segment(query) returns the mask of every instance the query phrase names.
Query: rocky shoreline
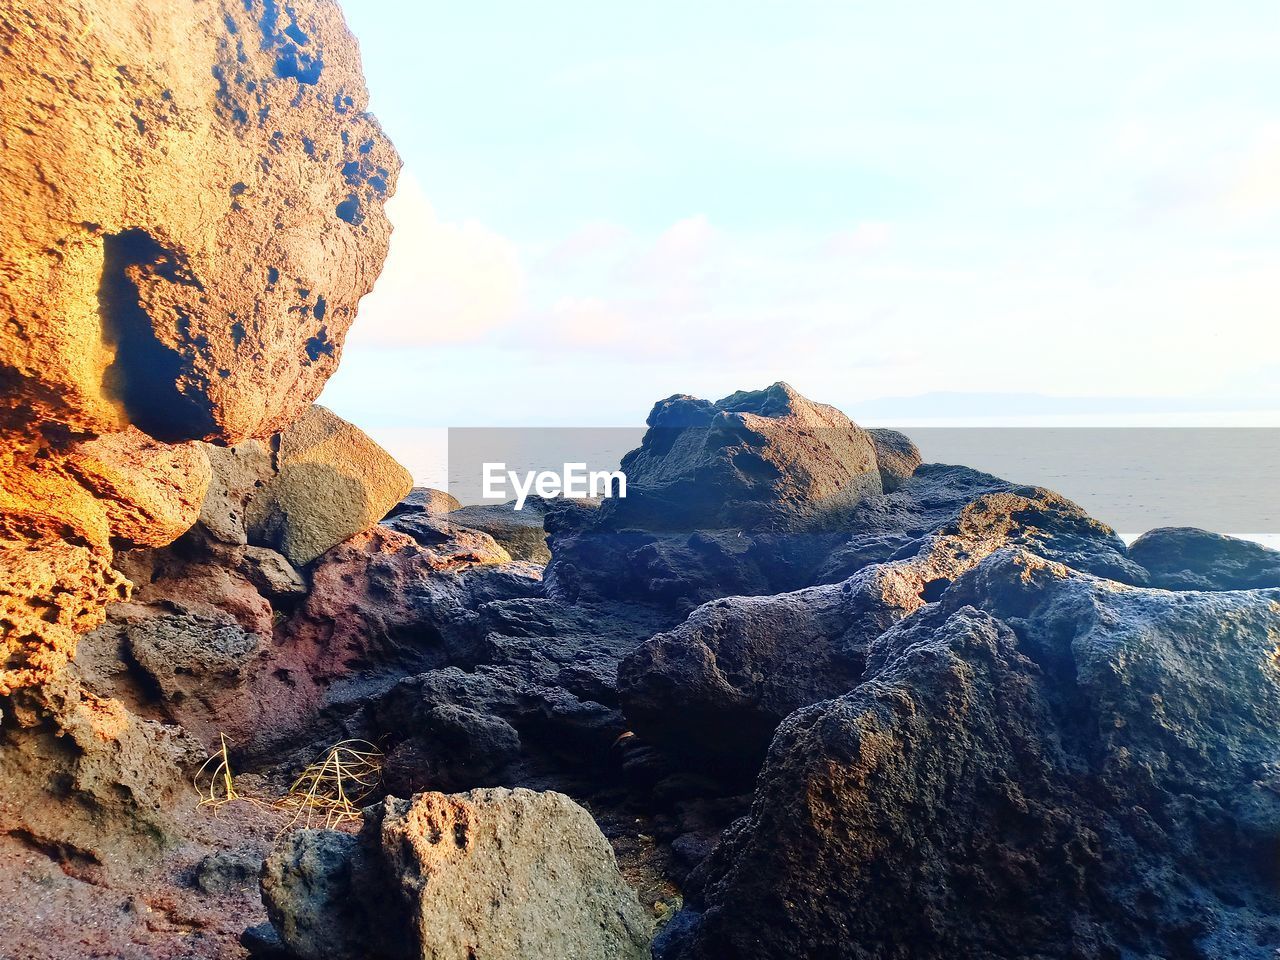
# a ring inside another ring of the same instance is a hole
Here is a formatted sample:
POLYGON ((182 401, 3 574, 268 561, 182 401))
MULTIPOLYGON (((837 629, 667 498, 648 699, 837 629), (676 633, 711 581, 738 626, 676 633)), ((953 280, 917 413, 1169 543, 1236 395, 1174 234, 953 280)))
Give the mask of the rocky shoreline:
POLYGON ((97 0, 6 21, 6 142, 3 298, 9 322, 0 332, 0 627, 0 957, 91 958, 730 960, 737 958, 1273 958, 1280 949, 1280 551, 1198 530, 1156 529, 1131 545, 1063 496, 954 465, 923 463, 908 436, 860 426, 782 383, 712 401, 676 395, 655 404, 642 445, 626 456, 627 498, 470 507, 423 487, 355 426, 313 403, 385 255, 397 158, 369 114, 355 46, 331 2, 169 5, 164 22, 97 0), (126 26, 108 38, 84 24, 114 17, 126 26))

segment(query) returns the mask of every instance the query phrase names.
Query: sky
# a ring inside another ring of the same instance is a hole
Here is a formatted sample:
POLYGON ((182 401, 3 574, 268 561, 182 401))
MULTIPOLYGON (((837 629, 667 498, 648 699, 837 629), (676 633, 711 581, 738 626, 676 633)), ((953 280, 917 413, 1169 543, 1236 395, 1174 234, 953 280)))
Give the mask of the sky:
POLYGON ((1266 2, 877 3, 841 2, 470 2, 344 0, 345 17, 360 42, 373 110, 403 158, 390 257, 348 337, 342 364, 320 400, 377 436, 438 426, 638 425, 656 400, 678 392, 713 398, 780 380, 865 422, 1044 417, 1280 425, 1280 3, 1266 2))

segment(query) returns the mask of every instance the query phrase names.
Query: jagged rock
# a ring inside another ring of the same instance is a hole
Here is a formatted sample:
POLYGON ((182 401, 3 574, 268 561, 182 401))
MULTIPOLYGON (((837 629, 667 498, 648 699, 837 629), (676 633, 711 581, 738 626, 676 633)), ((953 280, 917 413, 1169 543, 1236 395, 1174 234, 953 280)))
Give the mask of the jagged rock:
POLYGON ((281 554, 269 548, 253 546, 246 546, 243 550, 239 564, 239 570, 262 595, 276 600, 304 595, 307 591, 307 583, 295 567, 281 554))
POLYGON ((500 732, 513 727, 520 739, 522 760, 547 754, 565 758, 571 763, 594 763, 606 756, 611 744, 625 731, 616 688, 618 661, 664 623, 646 608, 586 608, 540 597, 495 598, 478 606, 472 632, 481 639, 468 658, 455 658, 454 664, 408 677, 387 691, 373 707, 375 734, 388 745, 399 782, 435 786, 431 779, 443 770, 458 787, 482 786, 512 758, 505 749, 506 737, 479 741, 478 763, 440 758, 440 746, 427 750, 414 743, 398 748, 417 731, 432 727, 441 709, 461 709, 477 725, 500 732))
POLYGON ((882 493, 873 437, 832 407, 810 402, 782 383, 764 390, 738 393, 716 403, 676 396, 655 405, 642 446, 622 459, 627 479, 626 498, 611 497, 593 509, 552 508, 546 515, 552 559, 547 568, 548 594, 568 600, 644 601, 684 613, 703 602, 727 595, 773 594, 813 584, 814 573, 846 536, 841 532, 862 500, 882 493))
POLYGON ((883 428, 872 428, 868 430, 874 445, 877 462, 884 492, 890 493, 897 489, 923 463, 919 450, 909 437, 897 431, 883 428))
POLYGON ((929 562, 937 579, 925 599, 934 599, 952 578, 993 551, 1008 546, 1022 546, 1036 554, 1098 576, 1139 585, 1147 583, 1147 572, 1130 558, 1122 540, 1109 526, 1095 519, 1070 500, 1044 488, 1017 485, 963 466, 924 464, 891 495, 866 499, 850 520, 847 541, 832 553, 815 575, 817 582, 840 582, 869 564, 913 558, 929 562))
POLYGON ((423 512, 432 515, 446 514, 461 508, 462 504, 454 497, 445 491, 427 487, 414 487, 410 493, 388 513, 388 519, 404 514, 423 512))
POLYGON ((894 494, 866 499, 849 521, 854 537, 832 557, 832 569, 860 568, 846 581, 773 596, 722 598, 698 607, 682 625, 653 637, 620 662, 619 693, 632 728, 678 751, 755 764, 762 757, 777 724, 797 708, 848 692, 861 680, 870 644, 891 625, 944 593, 953 580, 1000 548, 1020 544, 1093 571, 1140 580, 1146 575, 1127 558, 1120 538, 1068 500, 1043 489, 1014 486, 968 469, 930 465, 921 469, 894 494), (885 561, 863 566, 872 557, 885 561))
POLYGON ((320 406, 315 406, 273 439, 273 457, 276 474, 249 499, 246 520, 250 542, 275 547, 297 566, 305 566, 329 549, 379 522, 412 488, 412 476, 360 430, 320 406))
POLYGON ((698 607, 684 623, 647 641, 620 662, 618 674, 619 696, 631 728, 681 753, 716 757, 721 766, 737 760, 753 774, 779 722, 796 709, 849 691, 861 680, 870 641, 924 602, 918 595, 920 580, 899 565, 874 565, 841 584, 819 586, 777 596, 724 598, 698 607))
POLYGON ((760 776, 750 816, 735 826, 692 882, 693 916, 662 956, 686 960, 812 956, 861 958, 1199 956, 1270 957, 1280 945, 1271 847, 1280 824, 1280 752, 1271 733, 1280 719, 1280 680, 1273 653, 1280 636, 1280 592, 1171 594, 1095 579, 1025 553, 1004 549, 961 578, 942 598, 880 635, 868 659, 868 679, 844 696, 799 710, 780 725, 760 776))
POLYGON ((95 696, 64 672, 36 688, 17 691, 8 702, 0 741, 0 820, 6 830, 27 838, 34 846, 56 852, 64 863, 100 877, 122 876, 152 861, 160 849, 179 840, 183 815, 195 806, 189 773, 204 755, 198 743, 184 731, 136 716, 118 700, 95 696))
POLYGON ((245 631, 228 618, 219 619, 189 615, 149 616, 147 610, 124 619, 121 625, 127 654, 154 682, 167 702, 177 706, 188 697, 212 694, 217 687, 233 685, 262 643, 258 637, 245 631))
POLYGON ((514 558, 544 564, 551 558, 546 544, 547 536, 544 526, 545 500, 530 496, 519 511, 515 509, 515 501, 502 504, 465 506, 448 513, 449 521, 487 533, 506 549, 514 558))
POLYGON ((66 455, 66 467, 104 508, 113 541, 120 546, 158 546, 168 544, 187 531, 196 521, 213 472, 200 444, 191 443, 172 445, 158 442, 132 426, 121 432, 103 435, 72 445, 66 455))
POLYGON ((369 907, 360 896, 361 891, 351 874, 360 867, 361 845, 356 836, 335 831, 304 829, 287 834, 263 864, 261 882, 263 899, 272 923, 292 956, 305 960, 362 960, 370 956, 372 945, 365 911, 369 907))
POLYGON ((271 452, 258 440, 247 440, 230 447, 206 446, 206 453, 212 466, 212 479, 200 510, 199 527, 207 540, 239 548, 249 543, 245 514, 250 499, 276 475, 271 452))
POLYGON ((615 515, 618 526, 638 526, 648 529, 692 529, 785 530, 830 528, 842 522, 863 497, 882 492, 873 438, 835 408, 807 400, 783 382, 760 391, 740 391, 714 403, 681 395, 656 403, 647 421, 649 428, 640 448, 624 456, 621 466, 627 477, 627 497, 607 499, 601 510, 615 515))
POLYGON ((442 565, 465 564, 505 563, 512 561, 512 555, 487 533, 423 512, 398 514, 384 522, 384 526, 410 536, 442 565))
POLYGON ((517 757, 522 749, 519 734, 511 724, 499 717, 463 706, 446 703, 424 703, 421 710, 415 711, 416 722, 410 738, 399 743, 387 757, 383 771, 383 785, 392 795, 407 796, 425 790, 447 791, 497 785, 486 781, 492 774, 517 757))
POLYGON ((524 960, 640 960, 648 957, 652 925, 619 873, 611 848, 588 813, 562 794, 492 788, 461 794, 422 793, 409 801, 390 799, 368 810, 360 837, 306 830, 288 836, 267 861, 263 875, 263 896, 272 920, 286 945, 304 960, 360 958, 425 958, 460 960, 483 957, 518 957, 524 960))
POLYGON ((1235 590, 1280 587, 1280 552, 1257 543, 1193 528, 1160 528, 1145 533, 1129 546, 1131 558, 1150 572, 1152 585, 1171 590, 1235 590))
POLYGON ((394 186, 399 160, 369 113, 356 45, 334 3, 306 0, 284 7, 260 0, 226 6, 166 4, 162 16, 144 16, 124 0, 75 0, 29 5, 6 32, 9 51, 0 75, 11 105, 4 115, 0 199, 9 214, 0 228, 6 280, 0 291, 0 314, 22 320, 0 329, 0 361, 8 385, 0 406, 33 423, 65 425, 75 432, 110 433, 131 423, 160 440, 232 440, 273 433, 304 410, 336 367, 344 335, 385 256, 390 230, 381 205, 394 186), (117 30, 91 29, 109 21, 117 30))

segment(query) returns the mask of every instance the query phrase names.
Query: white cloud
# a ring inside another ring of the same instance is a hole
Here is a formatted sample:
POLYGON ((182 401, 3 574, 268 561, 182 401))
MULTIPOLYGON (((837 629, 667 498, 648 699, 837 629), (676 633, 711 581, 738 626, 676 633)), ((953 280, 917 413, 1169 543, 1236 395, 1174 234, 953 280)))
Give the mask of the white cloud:
POLYGON ((397 193, 388 203, 387 212, 395 228, 385 266, 374 290, 360 303, 358 318, 348 338, 348 345, 405 347, 479 340, 515 319, 522 307, 526 276, 516 244, 476 221, 448 222, 441 220, 417 180, 408 172, 401 176, 397 193))

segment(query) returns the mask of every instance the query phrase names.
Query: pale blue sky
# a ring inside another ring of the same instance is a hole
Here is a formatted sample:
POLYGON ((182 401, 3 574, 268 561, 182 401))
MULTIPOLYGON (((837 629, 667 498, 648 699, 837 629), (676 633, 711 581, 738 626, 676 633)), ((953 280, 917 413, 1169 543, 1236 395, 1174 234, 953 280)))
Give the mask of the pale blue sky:
POLYGON ((785 378, 813 398, 893 420, 891 397, 940 396, 903 407, 942 417, 992 405, 991 394, 1012 393, 1019 413, 1037 412, 1025 394, 1094 401, 1042 400, 1043 411, 1234 411, 1280 410, 1280 4, 1260 3, 673 3, 455 3, 348 0, 343 9, 361 44, 373 107, 406 162, 401 192, 390 209, 397 231, 385 275, 363 305, 341 367, 321 401, 368 428, 497 424, 634 424, 656 399, 680 391, 712 397, 785 378))

